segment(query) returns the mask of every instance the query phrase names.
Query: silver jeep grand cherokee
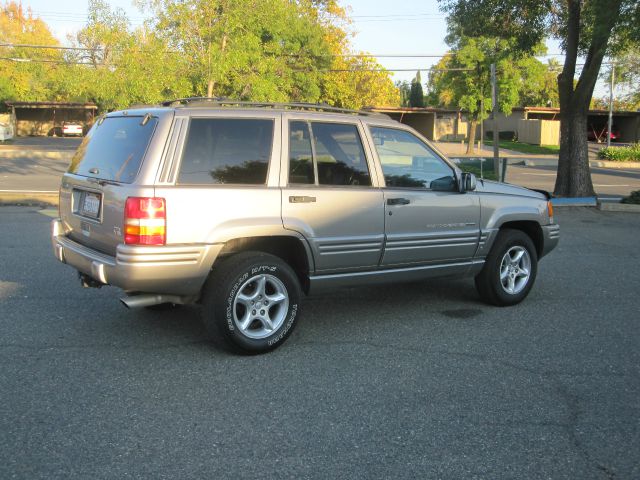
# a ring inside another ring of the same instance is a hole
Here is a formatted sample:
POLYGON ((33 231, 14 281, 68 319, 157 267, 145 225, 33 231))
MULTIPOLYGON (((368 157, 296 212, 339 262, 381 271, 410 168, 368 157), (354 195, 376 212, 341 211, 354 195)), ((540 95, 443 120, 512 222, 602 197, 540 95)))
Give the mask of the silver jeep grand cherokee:
POLYGON ((98 120, 79 147, 61 183, 59 217, 52 223, 52 240, 55 257, 78 270, 83 286, 117 285, 128 294, 122 301, 129 307, 201 303, 204 321, 212 337, 241 353, 261 353, 278 347, 290 335, 299 315, 302 295, 329 288, 415 280, 441 276, 473 276, 481 298, 494 305, 513 305, 527 297, 536 277, 538 260, 556 246, 560 234, 547 196, 527 189, 481 180, 459 170, 415 131, 383 115, 304 104, 253 104, 185 98, 162 106, 109 113, 98 120))

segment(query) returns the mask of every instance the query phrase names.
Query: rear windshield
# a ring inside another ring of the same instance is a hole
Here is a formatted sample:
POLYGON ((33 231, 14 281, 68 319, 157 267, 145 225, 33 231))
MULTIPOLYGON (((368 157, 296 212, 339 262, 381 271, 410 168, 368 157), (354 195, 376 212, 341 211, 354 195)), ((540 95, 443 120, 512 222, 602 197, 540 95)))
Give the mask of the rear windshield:
POLYGON ((157 123, 157 118, 151 118, 145 123, 142 117, 108 117, 93 127, 80 145, 71 162, 68 172, 74 174, 125 183, 132 183, 138 173, 142 159, 157 123))

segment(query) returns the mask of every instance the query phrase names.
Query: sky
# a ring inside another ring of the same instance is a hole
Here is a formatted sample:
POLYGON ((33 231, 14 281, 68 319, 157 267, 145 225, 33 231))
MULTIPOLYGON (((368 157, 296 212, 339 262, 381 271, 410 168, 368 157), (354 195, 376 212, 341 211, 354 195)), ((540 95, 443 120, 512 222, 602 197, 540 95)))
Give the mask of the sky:
MULTIPOLYGON (((408 70, 393 72, 393 80, 411 80, 419 69, 423 71, 422 76, 424 82, 427 77, 426 70, 440 58, 389 58, 381 55, 441 55, 447 51, 447 46, 444 40, 446 35, 446 15, 439 10, 437 0, 398 0, 394 2, 387 0, 340 0, 341 5, 347 7, 353 23, 350 28, 353 33, 352 44, 355 50, 377 55, 378 62, 387 69, 408 70)), ((22 0, 23 7, 28 7, 48 24, 57 38, 65 45, 67 35, 76 33, 86 22, 88 0, 65 0, 61 2, 51 2, 51 0, 22 0)), ((110 0, 109 5, 123 8, 133 27, 141 25, 146 15, 133 5, 132 0, 110 0)), ((560 54, 560 49, 557 42, 550 40, 547 44, 549 54, 560 54)), ((608 89, 600 81, 593 96, 602 96, 608 93, 608 89)), ((563 55, 554 56, 562 63, 563 55)))

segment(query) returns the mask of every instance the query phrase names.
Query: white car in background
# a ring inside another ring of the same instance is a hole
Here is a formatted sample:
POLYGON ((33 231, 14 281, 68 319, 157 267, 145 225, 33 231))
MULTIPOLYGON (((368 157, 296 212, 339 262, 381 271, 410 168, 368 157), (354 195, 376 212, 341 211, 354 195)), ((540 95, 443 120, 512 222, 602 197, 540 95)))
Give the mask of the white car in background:
POLYGON ((12 129, 10 125, 5 123, 0 123, 0 141, 4 141, 13 138, 13 134, 12 129))
POLYGON ((83 128, 81 124, 75 123, 64 123, 62 129, 62 136, 83 136, 83 128))

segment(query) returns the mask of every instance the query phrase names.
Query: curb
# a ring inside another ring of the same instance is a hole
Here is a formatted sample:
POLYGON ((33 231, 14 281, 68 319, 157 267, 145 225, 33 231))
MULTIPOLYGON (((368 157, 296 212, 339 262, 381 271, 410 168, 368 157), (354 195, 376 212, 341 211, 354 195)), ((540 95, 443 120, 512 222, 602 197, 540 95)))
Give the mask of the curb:
POLYGON ((552 198, 550 201, 554 207, 574 207, 578 206, 587 207, 598 207, 597 197, 586 197, 566 198, 562 197, 560 198, 552 198))
POLYGON ((13 205, 40 206, 53 206, 57 207, 59 203, 59 193, 56 191, 0 191, 0 206, 13 205))
POLYGON ((42 159, 57 159, 70 161, 76 151, 67 150, 69 151, 57 150, 53 151, 49 150, 4 150, 0 149, 0 158, 11 159, 25 158, 42 159))
MULTIPOLYGON (((509 164, 513 165, 518 164, 523 164, 528 167, 545 166, 558 166, 558 159, 546 159, 524 158, 509 157, 509 164)), ((598 160, 591 160, 589 163, 590 167, 594 167, 616 169, 623 169, 627 168, 636 169, 640 169, 640 162, 618 162, 598 160)))
POLYGON ((625 212, 636 213, 640 213, 640 205, 636 204, 611 203, 610 203, 600 203, 599 209, 603 211, 625 212))

